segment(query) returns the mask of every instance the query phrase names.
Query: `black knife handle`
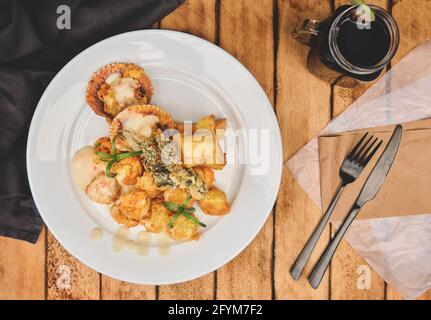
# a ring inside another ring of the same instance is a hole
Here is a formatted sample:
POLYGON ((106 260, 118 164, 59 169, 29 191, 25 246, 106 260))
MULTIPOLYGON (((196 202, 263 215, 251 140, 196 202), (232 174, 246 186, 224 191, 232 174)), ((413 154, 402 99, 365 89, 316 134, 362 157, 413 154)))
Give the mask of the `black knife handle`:
POLYGON ((311 286, 315 289, 317 289, 330 263, 332 258, 336 251, 344 235, 353 221, 356 217, 361 208, 355 204, 352 208, 333 238, 329 243, 322 255, 314 267, 308 279, 311 286))

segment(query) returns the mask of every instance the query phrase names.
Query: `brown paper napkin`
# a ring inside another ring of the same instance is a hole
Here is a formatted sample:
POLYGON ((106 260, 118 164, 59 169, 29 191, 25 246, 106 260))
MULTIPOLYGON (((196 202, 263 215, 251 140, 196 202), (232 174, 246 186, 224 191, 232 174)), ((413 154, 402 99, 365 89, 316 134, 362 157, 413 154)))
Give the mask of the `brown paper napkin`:
MULTIPOLYGON (((431 213, 431 119, 427 119, 403 124, 404 131, 398 154, 386 180, 375 199, 364 206, 357 219, 381 218, 431 213)), ((348 132, 335 135, 319 137, 319 149, 322 197, 322 207, 326 210, 339 184, 339 170, 343 161, 355 144, 366 131, 372 132, 375 136, 384 140, 385 146, 392 133, 394 126, 382 127, 348 132)), ((331 221, 338 221, 343 220, 356 199, 369 174, 383 151, 384 147, 382 147, 365 169, 358 180, 346 188, 334 211, 331 221)))

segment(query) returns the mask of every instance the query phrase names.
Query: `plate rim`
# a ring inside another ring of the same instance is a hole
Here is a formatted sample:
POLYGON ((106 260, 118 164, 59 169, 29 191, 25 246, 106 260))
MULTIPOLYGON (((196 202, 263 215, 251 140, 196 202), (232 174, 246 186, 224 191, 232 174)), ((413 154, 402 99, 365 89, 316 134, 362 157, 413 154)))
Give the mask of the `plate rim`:
POLYGON ((191 34, 172 30, 138 30, 126 32, 109 37, 93 44, 80 52, 67 62, 53 78, 45 89, 37 104, 31 120, 27 139, 26 154, 26 168, 29 185, 33 200, 40 215, 47 228, 68 253, 85 265, 99 273, 119 280, 137 284, 152 285, 166 285, 182 283, 196 279, 215 271, 222 267, 231 261, 246 249, 253 241, 262 229, 267 221, 276 202, 281 184, 283 165, 283 146, 280 127, 275 112, 273 104, 269 99, 265 91, 256 78, 240 61, 224 49, 209 41, 191 34), (140 282, 133 279, 121 279, 105 270, 103 271, 87 261, 81 260, 78 255, 70 249, 51 227, 40 207, 39 200, 33 196, 33 191, 36 187, 32 178, 31 168, 30 143, 35 133, 35 122, 43 108, 42 104, 46 98, 51 87, 68 69, 71 64, 89 51, 118 38, 132 36, 135 34, 151 34, 174 35, 189 38, 196 41, 206 43, 213 51, 214 49, 226 57, 237 66, 241 68, 260 89, 267 102, 266 107, 274 125, 273 129, 275 134, 276 150, 279 150, 277 162, 281 164, 274 169, 276 169, 274 181, 276 181, 276 189, 267 205, 267 212, 260 215, 259 227, 237 246, 233 253, 228 256, 217 264, 209 268, 195 272, 194 276, 183 278, 177 281, 155 282, 140 282))

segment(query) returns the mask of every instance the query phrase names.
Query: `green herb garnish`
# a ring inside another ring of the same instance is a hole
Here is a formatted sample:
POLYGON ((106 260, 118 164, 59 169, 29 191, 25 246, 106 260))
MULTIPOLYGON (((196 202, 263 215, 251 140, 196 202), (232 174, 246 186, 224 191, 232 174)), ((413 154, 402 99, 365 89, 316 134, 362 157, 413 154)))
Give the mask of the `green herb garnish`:
POLYGON ((165 202, 163 203, 164 207, 173 212, 175 212, 175 214, 171 219, 169 222, 168 226, 171 230, 172 229, 176 221, 179 217, 182 214, 185 218, 202 227, 207 227, 207 226, 192 215, 196 210, 195 208, 191 207, 187 207, 192 198, 190 195, 184 202, 183 205, 179 205, 171 202, 165 202))
MULTIPOLYGON (((99 151, 95 150, 96 155, 103 161, 108 162, 106 169, 106 176, 110 178, 113 178, 117 175, 111 173, 112 166, 117 162, 122 160, 125 159, 138 156, 142 154, 142 151, 129 152, 125 153, 117 154, 116 143, 116 141, 118 137, 118 135, 113 138, 112 145, 111 154, 104 153, 99 151)), ((101 145, 99 143, 95 145, 95 148, 97 148, 101 145)))

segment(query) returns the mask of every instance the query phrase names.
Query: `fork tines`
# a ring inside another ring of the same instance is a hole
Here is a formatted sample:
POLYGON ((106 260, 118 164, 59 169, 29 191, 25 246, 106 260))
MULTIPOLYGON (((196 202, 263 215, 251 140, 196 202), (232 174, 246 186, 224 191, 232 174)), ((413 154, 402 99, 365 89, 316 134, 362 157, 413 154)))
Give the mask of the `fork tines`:
POLYGON ((372 135, 369 138, 368 136, 369 134, 367 131, 364 135, 354 147, 348 156, 349 160, 354 162, 363 167, 365 167, 380 147, 384 141, 377 142, 380 140, 372 135), (367 136, 369 139, 366 140, 367 136))

